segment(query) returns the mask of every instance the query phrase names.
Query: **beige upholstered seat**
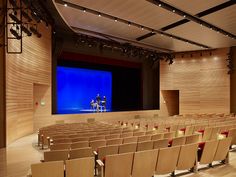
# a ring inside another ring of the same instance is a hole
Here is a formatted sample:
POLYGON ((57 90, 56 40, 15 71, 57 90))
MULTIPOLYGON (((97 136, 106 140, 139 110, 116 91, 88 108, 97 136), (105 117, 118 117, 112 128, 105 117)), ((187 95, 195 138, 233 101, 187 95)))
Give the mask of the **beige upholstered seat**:
POLYGON ((156 174, 160 175, 161 174, 166 174, 174 172, 176 168, 178 160, 180 150, 180 146, 174 146, 176 147, 161 148, 159 151, 159 153, 156 168, 156 174))
POLYGON ((95 141, 90 141, 89 145, 90 145, 91 148, 92 146, 92 150, 95 151, 99 148, 97 147, 106 146, 106 140, 97 140, 95 141))
POLYGON ((162 133, 157 133, 159 134, 152 135, 151 140, 155 140, 153 141, 158 140, 159 140, 164 138, 164 134, 162 133))
POLYGON ((75 149, 80 148, 89 147, 89 142, 87 141, 82 141, 80 142, 72 143, 71 145, 71 149, 75 149))
POLYGON ((86 147, 88 148, 84 148, 74 149, 69 152, 69 158, 72 159, 80 158, 89 157, 93 157, 93 155, 94 157, 93 152, 91 147, 86 147))
POLYGON ((221 161, 225 160, 225 162, 228 162, 228 156, 230 145, 231 145, 232 137, 227 137, 229 138, 226 138, 219 140, 218 147, 217 147, 215 155, 213 160, 216 161, 221 161))
POLYGON ((154 149, 153 148, 153 141, 146 141, 142 142, 139 142, 137 145, 137 151, 141 151, 154 149))
POLYGON ((121 138, 117 138, 113 139, 107 139, 106 144, 107 145, 119 145, 123 143, 123 139, 121 138))
POLYGON ((132 177, 152 177, 155 173, 155 169, 158 156, 158 151, 160 150, 147 150, 145 151, 135 152, 134 157, 132 172, 132 177))
POLYGON ((175 132, 167 132, 169 133, 164 133, 164 138, 166 138, 171 139, 175 137, 175 132))
POLYGON ((204 130, 203 137, 202 135, 202 140, 203 142, 206 141, 210 140, 213 128, 211 127, 206 127, 204 130))
POLYGON ((232 137, 231 145, 235 145, 236 143, 236 128, 233 128, 229 130, 228 137, 232 137))
POLYGON ((53 140, 53 144, 60 144, 71 143, 72 142, 70 138, 65 138, 61 139, 57 139, 53 140))
POLYGON ((168 147, 169 141, 169 139, 160 139, 162 140, 157 140, 153 142, 153 149, 165 148, 168 147))
POLYGON ((199 139, 200 135, 199 134, 196 134, 187 136, 186 137, 185 145, 186 144, 198 143, 200 138, 199 139))
POLYGON ((180 149, 180 152, 177 165, 177 170, 188 170, 192 168, 196 170, 197 168, 197 155, 198 147, 198 143, 194 143, 196 144, 192 144, 182 145, 180 149))
POLYGON ((206 141, 202 152, 201 156, 199 160, 200 164, 211 164, 213 162, 217 148, 218 144, 218 140, 209 140, 211 141, 206 141))
POLYGON ((118 145, 111 145, 113 146, 109 146, 99 147, 98 150, 98 159, 102 160, 108 155, 118 154, 118 148, 119 150, 118 145))
POLYGON ((136 136, 131 136, 133 137, 129 137, 123 138, 123 144, 132 143, 134 143, 138 141, 138 137, 136 136))
POLYGON ((145 134, 145 132, 135 132, 134 131, 133 136, 144 136, 145 134))
POLYGON ((124 133, 120 135, 120 138, 124 138, 133 136, 133 132, 126 132, 128 133, 124 133))
POLYGON ((62 161, 56 161, 54 162, 48 162, 33 164, 31 165, 31 169, 32 177, 64 177, 64 162, 62 161))
POLYGON ((45 162, 52 161, 61 161, 65 160, 64 161, 68 159, 69 150, 56 150, 54 151, 48 151, 44 152, 44 160, 45 162))
POLYGON ((151 135, 146 135, 144 136, 139 136, 138 138, 138 142, 150 141, 151 139, 151 135))
POLYGON ((124 153, 132 152, 136 152, 137 148, 137 143, 128 143, 130 144, 125 144, 119 145, 119 154, 124 153))
POLYGON ((69 177, 94 177, 94 157, 86 157, 88 158, 84 158, 69 160, 67 160, 65 164, 65 168, 66 176, 69 177))
POLYGON ((85 141, 89 141, 89 138, 87 137, 80 137, 72 139, 71 138, 72 143, 76 142, 85 141))
POLYGON ((105 177, 130 177, 131 175, 131 173, 133 162, 134 153, 123 153, 125 154, 110 155, 106 156, 105 171, 105 177))
POLYGON ((58 144, 52 145, 50 146, 50 150, 69 150, 71 148, 71 144, 69 143, 65 143, 67 144, 58 144))
POLYGON ((186 137, 176 137, 178 138, 174 138, 173 137, 171 146, 177 146, 184 145, 186 140, 186 137))
POLYGON ((120 134, 110 134, 112 135, 107 135, 106 134, 105 139, 109 140, 110 139, 115 139, 120 138, 120 134))
POLYGON ((187 126, 185 130, 185 136, 188 136, 193 134, 194 130, 194 126, 187 126))

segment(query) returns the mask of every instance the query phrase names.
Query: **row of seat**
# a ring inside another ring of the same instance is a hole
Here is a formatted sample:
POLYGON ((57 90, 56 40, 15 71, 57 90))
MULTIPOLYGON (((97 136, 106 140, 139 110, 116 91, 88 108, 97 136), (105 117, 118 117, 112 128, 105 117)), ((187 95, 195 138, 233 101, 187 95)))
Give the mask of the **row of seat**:
MULTIPOLYGON (((210 164, 214 161, 223 161, 228 164, 228 157, 229 147, 231 143, 232 138, 228 137, 221 140, 214 140, 205 142, 204 147, 199 151, 201 151, 199 159, 197 155, 198 149, 198 143, 191 144, 179 146, 134 152, 124 153, 120 154, 106 155, 105 159, 101 160, 97 160, 97 162, 101 168, 101 177, 147 177, 152 176, 155 174, 164 174, 173 173, 177 170, 187 170, 192 169, 196 170, 198 164, 210 164)), ((66 176, 71 177, 94 177, 94 160, 93 156, 88 158, 83 158, 65 161, 65 168, 63 166, 63 162, 49 162, 34 164, 31 167, 33 177, 62 177, 64 173, 64 168, 66 176)))

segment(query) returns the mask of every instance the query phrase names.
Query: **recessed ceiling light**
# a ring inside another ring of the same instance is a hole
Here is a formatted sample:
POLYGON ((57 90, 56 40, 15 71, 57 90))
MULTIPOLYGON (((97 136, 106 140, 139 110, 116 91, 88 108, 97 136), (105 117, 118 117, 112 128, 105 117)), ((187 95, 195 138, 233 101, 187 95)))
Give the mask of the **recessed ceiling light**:
POLYGON ((64 6, 67 7, 67 4, 65 2, 64 6))
POLYGON ((186 18, 186 15, 185 15, 182 17, 186 18))
POLYGON ((159 8, 160 7, 163 5, 159 4, 159 8))
POLYGON ((175 10, 174 10, 171 12, 175 13, 175 10))
POLYGON ((83 9, 83 12, 86 12, 86 9, 83 9))
POLYGON ((101 14, 99 12, 98 16, 101 17, 101 14))
POLYGON ((117 22, 117 18, 115 18, 115 22, 117 22))

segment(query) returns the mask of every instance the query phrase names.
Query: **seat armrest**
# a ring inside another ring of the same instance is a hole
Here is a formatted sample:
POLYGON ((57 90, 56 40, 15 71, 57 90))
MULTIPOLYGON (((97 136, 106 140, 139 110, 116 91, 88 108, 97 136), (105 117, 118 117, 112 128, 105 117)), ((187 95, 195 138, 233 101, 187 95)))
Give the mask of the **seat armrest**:
POLYGON ((105 167, 103 162, 100 160, 96 160, 97 164, 101 167, 101 177, 104 177, 104 167, 105 167))
POLYGON ((95 151, 93 151, 94 155, 98 155, 99 154, 95 151))

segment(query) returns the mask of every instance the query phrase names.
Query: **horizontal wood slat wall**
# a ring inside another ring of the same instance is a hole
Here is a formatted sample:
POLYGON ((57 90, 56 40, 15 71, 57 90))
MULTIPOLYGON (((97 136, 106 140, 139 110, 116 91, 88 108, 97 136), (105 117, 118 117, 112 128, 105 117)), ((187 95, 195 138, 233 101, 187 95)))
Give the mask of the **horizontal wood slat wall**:
POLYGON ((230 76, 227 74, 228 70, 226 61, 227 57, 228 49, 219 49, 211 52, 196 52, 192 53, 192 58, 190 53, 185 53, 184 56, 182 54, 178 54, 174 60, 175 62, 171 65, 163 61, 160 65, 160 84, 161 90, 179 90, 180 95, 180 114, 191 113, 230 113, 230 76))
MULTIPOLYGON (((23 37, 23 50, 22 54, 7 54, 6 57, 6 105, 7 127, 7 140, 8 144, 17 139, 33 132, 33 87, 34 83, 39 84, 45 84, 51 87, 51 29, 44 26, 46 25, 40 24, 38 30, 43 34, 41 38, 38 38, 34 35, 30 37, 23 37)), ((13 41, 9 45, 9 49, 13 49, 15 47, 13 41)), ((48 118, 52 115, 48 114, 48 118)))

